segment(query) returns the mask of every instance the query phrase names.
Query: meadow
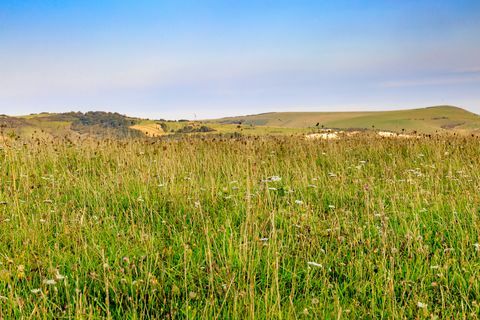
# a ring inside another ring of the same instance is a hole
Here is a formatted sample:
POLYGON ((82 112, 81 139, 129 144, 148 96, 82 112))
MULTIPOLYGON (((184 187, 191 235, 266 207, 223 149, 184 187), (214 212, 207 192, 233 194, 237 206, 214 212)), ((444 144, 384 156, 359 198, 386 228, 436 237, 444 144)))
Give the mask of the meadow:
POLYGON ((189 136, 176 140, 146 139, 115 140, 101 139, 75 139, 0 141, 0 319, 96 319, 100 318, 123 319, 336 319, 387 318, 450 319, 477 318, 480 312, 480 161, 480 138, 437 135, 416 139, 390 139, 365 133, 333 141, 305 141, 301 136, 201 137, 189 136))

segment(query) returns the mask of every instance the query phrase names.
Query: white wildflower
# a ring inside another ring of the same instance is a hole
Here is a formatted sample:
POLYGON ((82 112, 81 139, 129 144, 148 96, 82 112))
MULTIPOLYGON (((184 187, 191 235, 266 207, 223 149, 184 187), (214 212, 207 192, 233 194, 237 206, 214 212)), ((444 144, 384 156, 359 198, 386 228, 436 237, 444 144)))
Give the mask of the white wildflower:
POLYGON ((270 176, 272 177, 268 177, 267 179, 262 180, 262 182, 276 182, 281 181, 282 178, 278 176, 270 176))
POLYGON ((323 265, 316 262, 310 261, 306 263, 310 266, 317 267, 321 267, 319 268, 323 267, 323 265))
POLYGON ((52 279, 45 279, 43 282, 44 284, 49 285, 55 285, 57 283, 56 280, 52 279))
POLYGON ((417 307, 422 308, 422 309, 427 308, 427 304, 419 301, 418 303, 417 301, 417 307))
POLYGON ((65 276, 61 274, 57 271, 56 276, 55 274, 55 279, 60 281, 66 278, 65 277, 65 276))
POLYGON ((295 200, 295 204, 302 205, 303 203, 303 201, 301 200, 295 200))

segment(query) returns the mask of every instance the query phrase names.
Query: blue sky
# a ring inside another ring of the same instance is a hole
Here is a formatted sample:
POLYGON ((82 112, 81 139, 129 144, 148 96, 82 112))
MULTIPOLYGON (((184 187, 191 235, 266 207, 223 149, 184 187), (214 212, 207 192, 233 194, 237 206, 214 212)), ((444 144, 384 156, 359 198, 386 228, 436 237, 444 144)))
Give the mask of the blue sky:
POLYGON ((202 118, 276 111, 302 111, 381 110, 452 104, 480 113, 480 0, 397 1, 349 0, 340 1, 278 0, 150 0, 21 0, 0 0, 0 113, 15 115, 42 112, 105 110, 152 118, 202 118))

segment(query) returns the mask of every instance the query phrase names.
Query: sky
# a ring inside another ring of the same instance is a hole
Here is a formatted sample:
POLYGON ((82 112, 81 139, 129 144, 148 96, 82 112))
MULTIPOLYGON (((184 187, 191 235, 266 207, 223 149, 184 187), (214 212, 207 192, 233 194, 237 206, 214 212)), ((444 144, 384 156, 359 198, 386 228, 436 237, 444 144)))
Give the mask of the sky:
POLYGON ((404 109, 446 104, 459 106, 480 114, 480 1, 472 0, 232 0, 0 0, 0 114, 19 115, 32 113, 101 110, 149 118, 200 119, 275 111, 336 111, 404 109))

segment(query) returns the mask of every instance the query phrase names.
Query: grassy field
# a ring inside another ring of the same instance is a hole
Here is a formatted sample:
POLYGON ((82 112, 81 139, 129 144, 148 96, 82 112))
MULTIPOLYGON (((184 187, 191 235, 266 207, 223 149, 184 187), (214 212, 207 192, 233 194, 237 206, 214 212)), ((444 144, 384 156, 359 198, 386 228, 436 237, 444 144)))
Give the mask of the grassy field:
POLYGON ((276 127, 299 128, 315 127, 317 123, 321 126, 328 128, 347 129, 376 129, 400 132, 404 130, 408 132, 415 131, 426 133, 454 131, 462 133, 468 132, 469 133, 478 131, 480 128, 480 116, 460 108, 449 106, 439 106, 434 107, 406 110, 368 112, 277 112, 246 116, 234 117, 219 119, 214 121, 221 123, 241 122, 259 126, 276 127))
POLYGON ((0 141, 0 318, 151 319, 155 318, 264 319, 326 318, 335 319, 386 318, 452 319, 477 318, 480 311, 480 194, 479 138, 438 136, 419 139, 381 139, 371 133, 334 141, 306 141, 297 137, 245 137, 234 139, 188 137, 178 140, 65 140, 0 141))

